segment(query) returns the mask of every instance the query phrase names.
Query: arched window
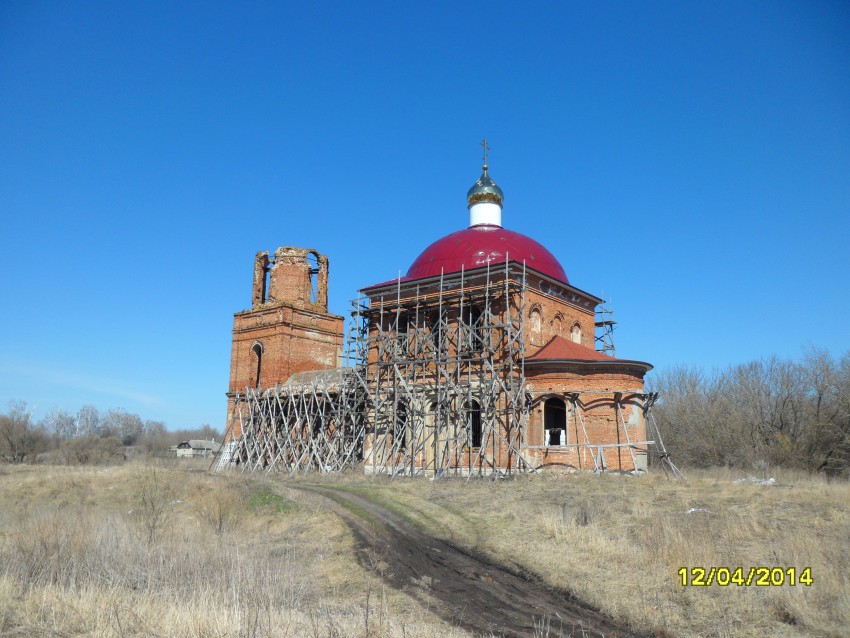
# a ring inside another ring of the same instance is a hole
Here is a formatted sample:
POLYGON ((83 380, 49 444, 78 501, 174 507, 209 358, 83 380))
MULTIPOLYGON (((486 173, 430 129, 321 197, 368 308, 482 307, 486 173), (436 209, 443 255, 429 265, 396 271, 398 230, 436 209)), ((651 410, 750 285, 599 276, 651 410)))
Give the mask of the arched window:
POLYGON ((566 419, 567 413, 565 401, 554 397, 545 401, 544 406, 544 444, 548 446, 557 446, 566 445, 567 441, 566 419))
POLYGON ((252 346, 252 351, 256 358, 255 376, 253 382, 254 387, 260 387, 260 383, 262 366, 263 344, 256 340, 252 346))
POLYGON ((403 402, 399 402, 396 407, 395 416, 393 426, 393 446, 399 450, 403 450, 407 448, 408 414, 407 404, 403 402))
POLYGON ((425 456, 426 466, 435 469, 441 467, 443 455, 441 443, 445 441, 447 434, 446 424, 448 416, 448 409, 439 399, 433 399, 427 402, 427 409, 425 417, 425 426, 420 439, 417 439, 417 445, 421 441, 425 456))
POLYGON ((562 335, 563 327, 563 316, 559 313, 553 318, 552 323, 553 331, 553 335, 558 336, 562 335))
POLYGON ((542 339, 542 317, 539 308, 534 307, 529 314, 530 324, 530 330, 531 342, 539 344, 542 339))
POLYGON ((483 325, 481 308, 475 305, 469 305, 464 307, 461 318, 463 326, 462 343, 464 347, 471 350, 475 350, 479 349, 483 340, 484 330, 483 325))
POLYGON ((571 340, 576 343, 581 344, 582 340, 582 331, 581 327, 579 323, 575 323, 571 330, 571 340))
POLYGON ((397 317, 395 320, 395 335, 397 347, 400 353, 405 354, 408 352, 409 336, 408 338, 409 322, 408 314, 406 310, 401 310, 397 313, 397 317))
POLYGON ((442 332, 443 328, 442 323, 442 316, 439 310, 435 310, 428 315, 428 324, 431 340, 436 350, 440 350, 443 346, 442 339, 442 332))
POLYGON ((466 404, 464 411, 464 419, 467 432, 467 440, 470 447, 481 447, 483 435, 482 429, 480 405, 477 400, 472 400, 466 404))
POLYGON ((319 255, 314 252, 309 252, 307 255, 310 291, 309 298, 310 303, 316 303, 318 296, 318 285, 319 263, 319 255))
POLYGON ((404 310, 399 310, 396 325, 396 332, 398 336, 406 336, 408 331, 408 313, 404 310))

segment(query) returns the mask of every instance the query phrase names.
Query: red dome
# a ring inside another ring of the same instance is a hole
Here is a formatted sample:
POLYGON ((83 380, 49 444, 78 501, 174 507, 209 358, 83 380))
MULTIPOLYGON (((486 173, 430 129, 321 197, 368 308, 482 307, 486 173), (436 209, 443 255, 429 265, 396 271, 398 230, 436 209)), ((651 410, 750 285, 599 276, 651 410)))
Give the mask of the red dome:
POLYGON ((538 242, 524 235, 497 226, 479 225, 449 234, 433 243, 413 262, 404 279, 417 279, 440 275, 441 271, 447 274, 488 265, 503 264, 507 257, 510 261, 525 262, 527 267, 533 269, 564 283, 570 283, 563 268, 554 256, 538 242))

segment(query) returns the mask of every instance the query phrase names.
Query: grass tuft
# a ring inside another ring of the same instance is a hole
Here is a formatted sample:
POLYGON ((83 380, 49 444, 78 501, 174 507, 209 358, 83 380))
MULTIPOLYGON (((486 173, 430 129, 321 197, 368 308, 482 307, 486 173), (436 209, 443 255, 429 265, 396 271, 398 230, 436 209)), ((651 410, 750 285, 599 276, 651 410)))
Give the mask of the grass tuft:
POLYGON ((288 500, 276 492, 269 486, 261 486, 252 491, 248 499, 248 505, 255 513, 276 514, 281 514, 295 507, 295 503, 288 500))

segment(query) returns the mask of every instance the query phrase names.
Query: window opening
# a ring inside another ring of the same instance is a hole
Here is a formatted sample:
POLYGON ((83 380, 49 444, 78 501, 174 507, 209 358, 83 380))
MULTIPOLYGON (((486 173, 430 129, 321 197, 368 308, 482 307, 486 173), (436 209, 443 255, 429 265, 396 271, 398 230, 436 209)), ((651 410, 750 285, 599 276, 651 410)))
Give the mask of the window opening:
POLYGON ((263 348, 261 343, 257 342, 253 344, 252 349, 256 357, 256 366, 254 383, 254 387, 260 387, 260 382, 262 366, 262 360, 263 348))
POLYGON ((428 322, 431 340, 436 350, 440 351, 441 345, 441 336, 442 332, 441 319, 441 315, 439 311, 435 310, 428 316, 428 322))
POLYGON ((462 318, 462 322, 465 328, 464 333, 464 344, 471 349, 478 349, 484 339, 484 333, 481 319, 482 313, 480 306, 470 305, 464 308, 462 318))
POLYGON ((396 340, 400 353, 407 353, 408 347, 408 338, 409 320, 407 311, 400 311, 398 315, 396 329, 396 340))
POLYGON ((564 401, 554 397, 545 401, 544 406, 544 421, 545 445, 550 446, 557 446, 566 445, 567 441, 566 419, 567 415, 566 405, 564 401))
POLYGON ((471 447, 480 447, 482 442, 482 429, 480 404, 474 400, 467 404, 465 412, 465 422, 467 429, 468 440, 471 447))
POLYGON ((311 252, 307 254, 307 259, 309 267, 310 300, 310 303, 316 303, 318 290, 318 275, 319 271, 318 254, 311 252))
POLYGON ((406 311, 402 311, 398 313, 397 330, 397 334, 400 336, 406 336, 408 329, 408 317, 406 311))
POLYGON ((393 442, 396 448, 403 450, 407 448, 407 434, 408 412, 406 404, 402 402, 397 404, 393 432, 393 442))

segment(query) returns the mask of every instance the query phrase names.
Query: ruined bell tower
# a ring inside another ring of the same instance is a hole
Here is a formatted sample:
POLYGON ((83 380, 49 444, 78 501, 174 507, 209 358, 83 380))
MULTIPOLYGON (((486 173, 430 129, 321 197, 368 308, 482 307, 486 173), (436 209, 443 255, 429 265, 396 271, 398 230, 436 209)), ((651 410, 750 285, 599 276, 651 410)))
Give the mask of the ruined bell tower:
POLYGON ((343 341, 343 317, 328 312, 328 258, 315 250, 286 246, 277 249, 271 259, 267 250, 255 254, 251 308, 234 314, 230 379, 228 395, 228 423, 232 414, 233 398, 236 392, 243 392, 248 388, 267 388, 283 383, 295 373, 311 370, 333 369, 341 365, 343 341))

